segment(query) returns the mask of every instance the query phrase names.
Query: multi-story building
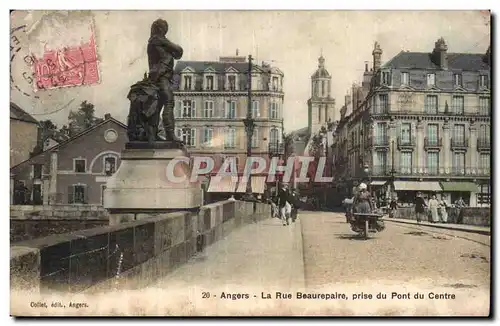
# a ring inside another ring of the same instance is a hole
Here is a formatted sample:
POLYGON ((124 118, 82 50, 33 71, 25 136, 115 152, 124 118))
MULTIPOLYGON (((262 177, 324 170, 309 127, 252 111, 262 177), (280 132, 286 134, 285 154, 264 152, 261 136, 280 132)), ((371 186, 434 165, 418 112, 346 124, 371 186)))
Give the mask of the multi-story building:
POLYGON ((12 167, 29 158, 35 149, 40 139, 40 134, 41 130, 38 121, 15 104, 11 102, 10 105, 10 166, 12 167))
POLYGON ((121 152, 128 140, 126 132, 127 127, 107 114, 104 121, 82 132, 67 140, 57 144, 35 155, 11 168, 11 205, 22 204, 45 205, 64 204, 87 204, 102 205, 103 193, 107 180, 119 167, 121 152))
MULTIPOLYGON (((195 156, 208 156, 213 158, 216 164, 216 168, 220 167, 226 157, 235 157, 239 173, 244 171, 246 158, 247 144, 247 136, 243 120, 247 117, 248 104, 249 64, 245 57, 235 56, 233 57, 222 57, 217 61, 178 61, 175 68, 176 87, 174 92, 175 102, 176 134, 187 146, 191 154, 195 156)), ((284 97, 283 84, 284 74, 277 68, 263 62, 262 65, 252 65, 251 74, 251 110, 255 125, 252 141, 252 156, 261 156, 269 160, 269 152, 277 146, 282 146, 283 120, 283 103, 284 97)), ((252 188, 259 188, 260 193, 264 186, 260 177, 260 183, 252 188)))
POLYGON ((453 202, 460 196, 472 206, 489 203, 490 191, 491 129, 491 80, 490 48, 484 54, 462 53, 449 53, 445 40, 441 37, 435 44, 433 51, 428 53, 402 51, 384 65, 380 65, 381 47, 374 49, 374 71, 369 94, 346 120, 348 139, 348 174, 351 181, 369 178, 373 188, 389 194, 395 191, 401 201, 412 201, 417 190, 427 194, 438 192, 447 202, 453 202))

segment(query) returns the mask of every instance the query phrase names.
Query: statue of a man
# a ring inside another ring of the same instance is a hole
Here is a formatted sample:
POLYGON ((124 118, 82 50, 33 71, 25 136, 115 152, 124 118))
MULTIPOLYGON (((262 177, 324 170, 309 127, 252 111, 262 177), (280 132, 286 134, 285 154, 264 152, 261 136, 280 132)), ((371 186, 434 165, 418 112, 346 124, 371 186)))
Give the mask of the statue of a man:
POLYGON ((151 27, 151 35, 149 39, 147 49, 149 68, 149 80, 157 85, 160 89, 160 95, 157 113, 158 117, 163 106, 162 117, 166 140, 177 140, 175 136, 174 105, 173 85, 174 63, 174 59, 180 59, 183 54, 183 49, 178 45, 170 41, 165 37, 168 30, 168 23, 162 19, 155 20, 151 27))

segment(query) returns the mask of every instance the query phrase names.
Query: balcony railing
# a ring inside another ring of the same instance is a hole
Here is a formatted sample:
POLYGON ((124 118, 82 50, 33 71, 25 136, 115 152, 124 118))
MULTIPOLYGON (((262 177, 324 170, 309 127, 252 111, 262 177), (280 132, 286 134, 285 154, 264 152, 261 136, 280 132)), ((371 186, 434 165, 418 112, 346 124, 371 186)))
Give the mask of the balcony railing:
POLYGON ((270 142, 268 146, 268 149, 269 155, 273 156, 277 156, 285 154, 284 153, 284 143, 282 142, 270 142))
POLYGON ((444 107, 440 107, 437 111, 433 108, 419 107, 411 107, 413 108, 403 107, 391 106, 388 113, 395 114, 414 114, 419 115, 423 114, 427 115, 448 116, 458 115, 465 116, 490 116, 490 111, 484 108, 474 107, 465 107, 464 112, 460 114, 460 111, 454 111, 453 108, 449 107, 447 113, 444 107))
POLYGON ((469 145, 468 138, 451 138, 450 142, 451 144, 451 148, 467 148, 469 145))
POLYGON ((372 114, 386 114, 390 112, 390 106, 388 105, 375 105, 372 109, 372 114))
POLYGON ((377 137, 368 138, 368 143, 367 141, 368 147, 388 147, 389 145, 389 137, 387 136, 375 136, 377 137))
POLYGON ((442 147, 442 138, 426 138, 428 137, 424 138, 424 148, 428 149, 431 148, 438 148, 442 147))
MULTIPOLYGON (((394 167, 394 176, 441 176, 445 177, 454 176, 479 177, 486 177, 490 176, 490 168, 486 167, 473 167, 469 166, 463 167, 440 167, 418 166, 403 166, 399 165, 394 167)), ((392 168, 389 166, 373 166, 372 170, 369 174, 373 176, 392 176, 392 168)))
POLYGON ((478 139, 477 140, 477 146, 478 150, 490 150, 491 148, 491 143, 490 139, 486 138, 480 138, 478 139))
POLYGON ((409 137, 398 137, 397 141, 398 149, 405 148, 413 148, 416 146, 415 137, 411 136, 409 137))

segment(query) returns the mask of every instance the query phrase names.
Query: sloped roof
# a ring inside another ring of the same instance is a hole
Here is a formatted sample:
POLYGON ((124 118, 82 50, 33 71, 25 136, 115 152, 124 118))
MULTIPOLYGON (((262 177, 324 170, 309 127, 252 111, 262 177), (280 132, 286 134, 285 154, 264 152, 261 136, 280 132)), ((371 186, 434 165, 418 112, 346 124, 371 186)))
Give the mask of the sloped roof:
POLYGON ((232 67, 241 73, 248 73, 248 63, 229 62, 209 61, 177 61, 174 71, 177 75, 178 74, 187 67, 191 67, 195 72, 200 73, 206 69, 210 67, 214 69, 216 73, 224 73, 228 68, 232 67))
POLYGON ((312 76, 312 78, 326 78, 331 76, 328 71, 324 68, 320 68, 316 70, 316 71, 312 76))
MULTIPOLYGON (((428 70, 441 68, 437 64, 432 61, 432 54, 423 52, 406 52, 402 51, 385 64, 384 63, 383 68, 394 68, 417 69, 423 69, 428 70)), ((484 54, 460 53, 448 53, 447 56, 449 69, 454 69, 468 71, 488 70, 490 67, 484 60, 484 54)))
POLYGON ((126 125, 115 119, 111 117, 107 119, 106 119, 92 127, 89 128, 70 138, 66 140, 61 142, 54 146, 49 148, 48 149, 37 154, 11 168, 11 170, 24 163, 27 161, 32 160, 33 158, 43 154, 47 152, 50 152, 59 149, 59 148, 68 144, 83 136, 100 127, 106 123, 110 122, 110 121, 125 129, 127 129, 127 125, 126 125))
POLYGON ((13 119, 22 121, 35 124, 38 124, 38 121, 35 119, 29 114, 20 108, 19 106, 12 102, 10 102, 10 119, 13 119))

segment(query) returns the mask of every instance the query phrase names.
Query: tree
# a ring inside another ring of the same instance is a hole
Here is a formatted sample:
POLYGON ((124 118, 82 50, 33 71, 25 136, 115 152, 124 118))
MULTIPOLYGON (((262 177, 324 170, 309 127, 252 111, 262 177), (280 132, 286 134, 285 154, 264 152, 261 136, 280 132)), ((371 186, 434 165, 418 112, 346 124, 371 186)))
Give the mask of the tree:
POLYGON ((57 126, 49 119, 45 120, 40 121, 40 126, 42 130, 41 133, 41 141, 44 142, 49 138, 55 138, 57 133, 57 126))
POLYGON ((69 123, 69 136, 72 137, 81 132, 96 125, 97 124, 103 121, 103 119, 95 117, 95 111, 94 106, 91 102, 83 101, 77 111, 75 112, 71 110, 68 117, 69 123))
POLYGON ((284 134, 284 145, 285 161, 294 153, 294 149, 293 142, 294 142, 292 134, 284 134))

